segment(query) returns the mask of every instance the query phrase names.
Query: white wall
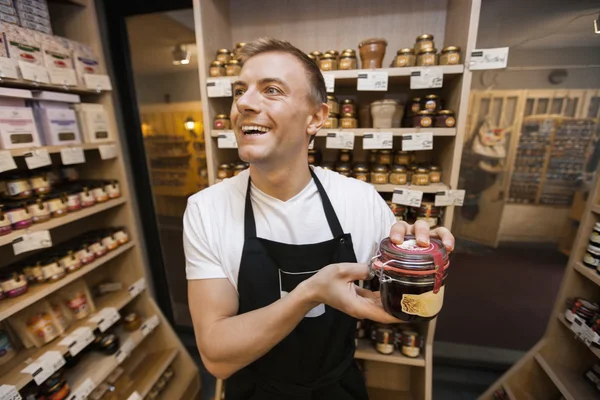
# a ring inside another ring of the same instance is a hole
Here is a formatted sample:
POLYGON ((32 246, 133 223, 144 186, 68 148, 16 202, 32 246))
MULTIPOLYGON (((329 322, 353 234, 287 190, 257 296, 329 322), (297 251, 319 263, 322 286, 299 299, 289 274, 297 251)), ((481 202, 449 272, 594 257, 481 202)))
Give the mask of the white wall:
POLYGON ((199 81, 198 70, 174 73, 147 75, 139 75, 135 76, 135 84, 136 92, 139 104, 153 104, 165 102, 165 95, 170 95, 170 102, 179 102, 200 101, 200 85, 199 81))

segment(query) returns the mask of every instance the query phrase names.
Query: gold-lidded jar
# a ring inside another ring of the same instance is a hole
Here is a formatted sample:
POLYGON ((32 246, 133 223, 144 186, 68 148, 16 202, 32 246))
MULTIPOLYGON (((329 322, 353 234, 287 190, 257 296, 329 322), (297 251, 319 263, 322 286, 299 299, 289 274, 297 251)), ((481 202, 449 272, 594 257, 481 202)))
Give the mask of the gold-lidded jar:
POLYGON ((319 165, 321 164, 322 156, 320 149, 309 149, 308 152, 308 161, 309 165, 319 165))
POLYGON ((389 165, 392 164, 393 159, 392 152, 391 150, 379 150, 377 154, 377 164, 389 165))
POLYGON ((370 175, 368 166, 364 163, 358 163, 354 165, 353 170, 353 177, 364 182, 369 182, 370 180, 370 175))
POLYGON ((243 171, 249 167, 249 165, 247 162, 239 161, 237 162, 236 162, 233 168, 233 176, 237 176, 238 175, 243 171))
POLYGON ((399 150, 395 152, 394 159, 394 164, 408 166, 411 162, 411 152, 399 150))
POLYGON ((338 69, 338 63, 337 58, 334 54, 328 53, 326 53, 320 58, 319 63, 319 67, 321 71, 333 71, 338 69))
POLYGON ((430 183, 437 183, 441 182, 441 180, 442 172, 440 167, 436 165, 430 165, 429 168, 429 179, 430 183))
POLYGON ((233 175, 233 168, 231 164, 229 163, 224 163, 219 166, 217 174, 218 179, 222 179, 231 178, 233 175))
POLYGON ((435 125, 436 127, 447 128, 451 128, 455 126, 456 122, 454 112, 450 110, 439 110, 436 115, 435 120, 435 125))
POLYGON ((341 112, 344 114, 350 114, 354 116, 356 115, 356 108, 354 100, 350 99, 344 99, 342 102, 341 108, 341 112))
POLYGON ((227 130, 231 129, 231 122, 229 116, 226 114, 217 114, 214 120, 214 124, 213 126, 215 130, 227 130))
POLYGON ((354 115, 350 113, 344 113, 343 115, 342 113, 342 117, 340 120, 340 125, 342 129, 356 129, 358 126, 358 122, 354 115))
POLYGON ((230 61, 231 57, 231 53, 229 49, 228 49, 222 48, 224 49, 220 49, 217 51, 216 60, 220 62, 224 65, 228 63, 230 61))
POLYGON ((227 64, 225 68, 227 77, 228 76, 239 76, 239 75, 241 71, 241 63, 239 60, 235 59, 231 59, 227 64))
POLYGON ((308 54, 312 55, 317 62, 317 64, 323 54, 322 52, 318 51, 312 51, 312 52, 308 54))
POLYGON ((414 185, 420 186, 424 186, 429 185, 430 181, 429 175, 430 171, 427 167, 421 166, 420 166, 413 172, 412 177, 411 183, 414 185))
POLYGON ((348 163, 338 162, 340 163, 336 163, 335 171, 342 175, 346 176, 347 177, 351 177, 351 167, 349 163, 348 163))
POLYGON ((416 57, 414 48, 404 48, 397 51, 397 54, 394 60, 393 67, 410 67, 415 66, 416 62, 416 57))
POLYGON ((340 149, 338 153, 338 162, 341 163, 352 163, 353 155, 352 151, 347 149, 340 149))
POLYGON ((324 129, 337 129, 338 127, 338 121, 337 114, 334 114, 330 112, 323 126, 324 129))
POLYGON ((357 63, 356 52, 351 49, 345 49, 342 53, 339 59, 339 70, 352 70, 357 69, 357 63))
POLYGON ((226 72, 224 67, 224 63, 223 63, 219 61, 213 61, 210 66, 209 73, 210 77, 219 77, 226 76, 226 72))
POLYGON ((425 49, 421 50, 417 53, 417 60, 416 65, 419 66, 432 66, 437 65, 437 54, 436 56, 437 49, 433 48, 429 49, 425 49))
POLYGON ((422 50, 435 49, 434 38, 435 37, 431 34, 424 34, 417 36, 414 48, 415 52, 418 53, 422 50))
POLYGON ((389 170, 387 165, 380 164, 372 165, 371 172, 371 182, 375 184, 387 184, 389 181, 389 170))
POLYGON ((460 59, 461 51, 460 47, 456 46, 448 46, 443 48, 440 55, 439 61, 439 65, 456 65, 460 64, 460 59))
POLYGON ((433 112, 425 110, 421 110, 423 111, 419 111, 413 118, 413 121, 414 127, 423 127, 427 128, 432 126, 434 114, 433 112))
POLYGON ((403 185, 407 184, 408 178, 408 171, 406 166, 402 165, 395 164, 391 166, 391 171, 389 175, 389 183, 396 185, 403 185))
POLYGON ((327 103, 329 107, 329 114, 334 114, 337 116, 340 112, 338 99, 333 95, 327 95, 327 103))
POLYGON ((420 106, 421 110, 432 111, 430 112, 435 112, 441 109, 441 102, 440 97, 434 94, 428 94, 423 99, 422 97, 420 106))

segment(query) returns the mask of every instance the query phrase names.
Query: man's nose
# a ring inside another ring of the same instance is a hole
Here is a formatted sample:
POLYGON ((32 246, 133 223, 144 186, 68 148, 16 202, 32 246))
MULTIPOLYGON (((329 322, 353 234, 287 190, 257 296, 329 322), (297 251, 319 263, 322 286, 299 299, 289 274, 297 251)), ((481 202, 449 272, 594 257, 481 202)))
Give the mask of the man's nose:
POLYGON ((259 110, 259 100, 257 91, 253 89, 249 88, 243 95, 239 97, 236 101, 236 106, 239 113, 258 112, 259 110))

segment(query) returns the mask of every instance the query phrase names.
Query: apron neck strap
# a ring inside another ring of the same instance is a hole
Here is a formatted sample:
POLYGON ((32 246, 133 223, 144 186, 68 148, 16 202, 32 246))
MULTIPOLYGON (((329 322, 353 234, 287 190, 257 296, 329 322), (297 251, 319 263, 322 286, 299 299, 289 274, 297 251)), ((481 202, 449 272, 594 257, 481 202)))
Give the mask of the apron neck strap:
MULTIPOLYGON (((334 238, 344 235, 343 230, 331 203, 321 183, 314 172, 312 168, 308 168, 316 185, 322 201, 326 218, 334 238)), ((257 237, 255 220, 251 200, 251 179, 249 176, 245 202, 245 209, 244 224, 245 238, 255 238, 257 237)))

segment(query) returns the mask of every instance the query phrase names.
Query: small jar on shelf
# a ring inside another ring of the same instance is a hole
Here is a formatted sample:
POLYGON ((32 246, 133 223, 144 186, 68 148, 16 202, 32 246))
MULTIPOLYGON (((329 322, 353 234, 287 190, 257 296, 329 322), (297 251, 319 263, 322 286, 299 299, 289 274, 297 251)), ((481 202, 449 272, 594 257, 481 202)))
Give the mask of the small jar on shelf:
POLYGON ((422 127, 427 128, 432 126, 434 114, 432 111, 422 110, 424 111, 419 111, 413 118, 413 123, 414 127, 422 127))
POLYGON ((217 178, 219 179, 223 179, 230 178, 233 176, 233 169, 230 163, 222 163, 218 168, 217 174, 217 178))
POLYGON ((447 46, 441 50, 439 62, 440 65, 455 65, 460 64, 460 55, 461 49, 457 46, 447 46))
POLYGON ((338 173, 347 177, 351 177, 351 167, 349 163, 339 162, 337 162, 335 167, 335 171, 338 173))
POLYGON ((226 76, 226 73, 225 68, 223 63, 219 61, 213 61, 210 66, 209 73, 210 77, 221 77, 226 76))
POLYGON ((342 117, 340 120, 340 124, 342 129, 356 129, 358 126, 358 122, 356 118, 350 113, 344 113, 343 115, 342 113, 342 117))
POLYGON ((327 95, 327 103, 329 107, 329 114, 333 114, 338 115, 340 112, 338 99, 333 95, 327 95))
POLYGON ((31 213, 30 215, 28 211, 26 205, 23 201, 15 201, 11 202, 5 202, 3 210, 5 214, 8 218, 11 223, 13 230, 17 230, 29 228, 33 224, 31 213))
POLYGON ((217 61, 221 62, 224 66, 227 63, 231 60, 230 51, 227 49, 223 48, 218 50, 216 56, 216 61, 217 61))
POLYGON ((91 189, 90 185, 86 182, 82 187, 82 191, 80 192, 81 206, 84 208, 90 207, 96 204, 96 201, 91 189))
POLYGON ((97 203, 101 203, 105 202, 109 200, 109 198, 108 194, 105 189, 104 182, 102 181, 91 181, 90 183, 89 181, 89 186, 96 202, 97 203))
POLYGON ((413 208, 414 214, 416 220, 423 220, 428 223, 430 228, 434 228, 438 225, 441 215, 442 211, 442 207, 438 207, 434 205, 434 202, 428 201, 423 201, 419 207, 413 208))
POLYGON ((407 180, 408 176, 407 168, 403 165, 393 164, 391 170, 389 177, 389 183, 395 185, 403 185, 407 184, 407 180))
POLYGON ((68 250, 62 252, 58 257, 58 261, 59 265, 65 269, 67 273, 71 273, 77 271, 83 265, 81 261, 73 250, 68 250))
POLYGON ((27 205, 27 209, 29 214, 31 215, 32 221, 34 224, 48 221, 51 217, 51 213, 47 203, 43 197, 36 197, 36 198, 25 201, 27 205))
POLYGON ((401 350, 402 354, 408 357, 415 358, 420 357, 420 348, 421 344, 420 341, 420 335, 416 331, 408 330, 403 330, 401 333, 401 350))
POLYGON ((434 36, 430 34, 423 34, 418 36, 417 36, 414 48, 415 52, 419 52, 423 50, 434 49, 435 47, 434 40, 434 36))
POLYGON ((4 204, 0 204, 0 236, 3 236, 8 234, 12 232, 12 225, 10 220, 7 215, 4 211, 4 204))
POLYGON ((364 163, 358 163, 354 165, 353 172, 353 177, 364 182, 369 182, 370 180, 370 175, 368 166, 364 163))
POLYGON ((392 151, 390 150, 384 149, 386 150, 379 150, 377 154, 377 164, 390 165, 394 162, 393 161, 392 151))
POLYGON ((428 95, 427 95, 421 99, 420 109, 432 112, 436 112, 441 109, 441 102, 440 97, 434 94, 430 94, 428 95))
POLYGON ((417 66, 433 66, 437 65, 437 57, 436 53, 437 49, 433 48, 429 49, 425 49, 418 51, 417 56, 417 66))
POLYGON ((394 164, 402 165, 407 166, 411 164, 411 152, 399 150, 395 152, 394 157, 394 164))
POLYGON ((369 152, 368 159, 368 163, 371 164, 377 164, 378 156, 378 150, 370 150, 369 152))
POLYGON ((49 192, 51 188, 50 182, 47 177, 47 173, 44 169, 33 173, 29 178, 30 185, 33 190, 34 194, 44 194, 49 192))
POLYGON ((328 53, 324 53, 321 57, 319 61, 319 67, 321 71, 333 71, 338 69, 338 64, 337 59, 335 55, 328 53))
POLYGON ((318 65, 318 63, 323 54, 322 52, 318 51, 313 51, 310 53, 309 54, 313 56, 315 61, 316 61, 318 65))
POLYGON ((42 261, 40 266, 45 282, 55 282, 63 278, 66 274, 65 269, 58 264, 58 258, 54 256, 51 256, 42 261))
POLYGON ((0 291, 3 292, 4 296, 10 298, 17 297, 27 292, 28 288, 28 284, 27 279, 25 275, 17 272, 13 272, 0 280, 0 291))
POLYGON ((16 200, 20 200, 30 198, 33 194, 33 190, 31 186, 28 178, 26 174, 20 173, 15 173, 8 176, 5 181, 6 187, 8 194, 12 199, 16 200))
POLYGON ((415 66, 416 62, 415 50, 412 48, 404 48, 397 51, 397 54, 395 58, 393 63, 393 67, 410 67, 415 66))
POLYGON ((239 76, 239 75, 241 71, 241 64, 239 60, 235 59, 230 59, 232 60, 228 61, 225 67, 226 72, 226 76, 239 76))
POLYGON ((440 167, 436 165, 430 165, 429 168, 429 179, 430 183, 437 183, 441 182, 441 180, 442 172, 440 167))
POLYGON ((387 355, 394 353, 394 341, 395 335, 393 329, 387 326, 381 326, 376 331, 376 349, 379 353, 387 355))
POLYGON ((213 128, 216 130, 227 130, 231 129, 231 124, 229 116, 226 114, 217 114, 215 118, 213 124, 213 128))
POLYGON ((341 110, 343 114, 350 114, 353 116, 357 115, 356 114, 356 109, 354 100, 350 99, 344 99, 341 106, 342 110, 341 110))
POLYGON ((421 166, 422 167, 417 167, 417 169, 413 172, 411 181, 412 185, 423 186, 429 185, 430 181, 429 175, 430 171, 427 167, 421 166))
POLYGON ((356 52, 352 49, 347 49, 342 52, 342 53, 340 57, 339 68, 341 70, 353 70, 357 69, 357 63, 356 52))
POLYGON ((334 114, 330 112, 323 126, 324 129, 338 129, 338 121, 337 114, 334 114))
POLYGON ((414 97, 410 99, 410 100, 407 104, 407 110, 406 115, 410 117, 416 115, 420 110, 421 112, 421 97, 414 97))
POLYGON ((390 203, 390 208, 392 212, 396 218, 397 221, 404 221, 406 218, 406 210, 407 210, 406 206, 394 203, 390 203))
POLYGON ((377 164, 371 167, 371 183, 378 184, 387 184, 389 181, 389 170, 387 165, 377 164))
POLYGON ((455 126, 456 122, 454 112, 450 110, 439 110, 435 117, 435 126, 442 128, 451 128, 455 126))
POLYGON ((308 152, 308 161, 309 165, 319 165, 321 164, 322 156, 320 149, 309 149, 308 152))

